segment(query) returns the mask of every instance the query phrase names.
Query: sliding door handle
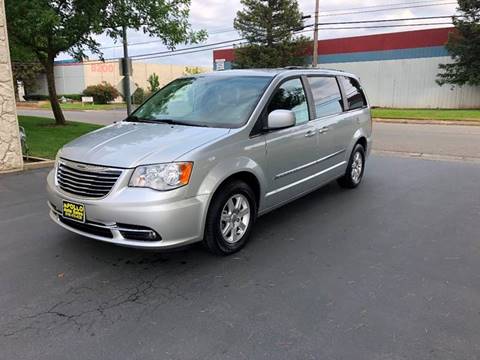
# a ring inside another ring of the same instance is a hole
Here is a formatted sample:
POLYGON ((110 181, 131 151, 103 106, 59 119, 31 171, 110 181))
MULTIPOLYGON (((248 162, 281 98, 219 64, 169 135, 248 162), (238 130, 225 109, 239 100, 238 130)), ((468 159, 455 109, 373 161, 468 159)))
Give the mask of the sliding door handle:
POLYGON ((320 128, 319 131, 320 134, 324 134, 324 133, 328 132, 329 128, 328 126, 323 126, 325 127, 320 128))

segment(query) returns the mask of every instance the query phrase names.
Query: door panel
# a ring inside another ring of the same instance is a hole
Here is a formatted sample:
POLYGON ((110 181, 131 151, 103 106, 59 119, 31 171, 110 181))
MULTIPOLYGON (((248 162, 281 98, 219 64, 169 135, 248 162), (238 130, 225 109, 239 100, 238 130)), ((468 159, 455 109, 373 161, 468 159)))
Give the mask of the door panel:
POLYGON ((305 91, 300 78, 293 78, 281 83, 275 92, 267 108, 267 114, 278 109, 290 110, 294 112, 296 119, 296 125, 290 128, 272 131, 266 134, 267 164, 268 188, 266 194, 266 206, 271 207, 288 200, 300 193, 310 186, 309 182, 304 180, 320 169, 315 162, 318 158, 318 135, 315 127, 310 122, 310 114, 305 91))
MULTIPOLYGON (((341 149, 348 149, 353 139, 353 137, 356 131, 363 126, 364 111, 367 107, 366 99, 359 83, 356 79, 344 76, 339 76, 338 79, 345 101, 345 107, 347 111, 337 118, 338 120, 333 128, 334 130, 333 134, 336 140, 336 147, 337 151, 341 149)), ((350 154, 345 152, 345 160, 348 161, 350 154)))
POLYGON ((339 166, 333 169, 331 168, 345 161, 345 150, 347 147, 347 140, 351 131, 351 122, 348 115, 344 111, 344 104, 339 84, 335 76, 309 76, 308 81, 312 94, 316 116, 316 119, 312 123, 317 129, 319 136, 319 151, 322 167, 322 169, 328 171, 328 178, 334 178, 343 172, 344 166, 339 166))
POLYGON ((301 125, 286 129, 270 133, 266 135, 267 158, 267 174, 269 181, 266 199, 266 206, 270 207, 283 202, 306 190, 312 186, 311 182, 302 180, 321 170, 318 164, 314 162, 318 159, 318 135, 315 127, 308 123, 301 125))

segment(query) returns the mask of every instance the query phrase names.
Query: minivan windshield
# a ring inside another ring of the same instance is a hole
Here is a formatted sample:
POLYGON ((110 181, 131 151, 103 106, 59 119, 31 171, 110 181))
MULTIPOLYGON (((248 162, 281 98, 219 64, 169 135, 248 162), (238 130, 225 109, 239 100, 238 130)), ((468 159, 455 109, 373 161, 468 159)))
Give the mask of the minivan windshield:
POLYGON ((194 126, 220 127, 233 128, 242 126, 246 123, 253 110, 271 79, 270 77, 260 76, 199 76, 197 77, 181 78, 173 81, 161 89, 150 98, 132 114, 129 121, 162 122, 194 126))

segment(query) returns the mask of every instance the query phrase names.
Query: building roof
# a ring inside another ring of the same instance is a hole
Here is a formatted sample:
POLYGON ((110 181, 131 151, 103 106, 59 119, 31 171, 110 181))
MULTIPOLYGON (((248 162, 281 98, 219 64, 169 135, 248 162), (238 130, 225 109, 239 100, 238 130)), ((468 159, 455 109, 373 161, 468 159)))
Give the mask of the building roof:
MULTIPOLYGON (((455 28, 450 27, 446 28, 440 28, 389 33, 338 38, 319 41, 318 52, 320 56, 324 55, 358 53, 363 52, 385 51, 420 48, 443 47, 448 39, 448 34, 455 28)), ((213 50, 213 61, 222 59, 228 62, 234 61, 234 49, 213 50)))

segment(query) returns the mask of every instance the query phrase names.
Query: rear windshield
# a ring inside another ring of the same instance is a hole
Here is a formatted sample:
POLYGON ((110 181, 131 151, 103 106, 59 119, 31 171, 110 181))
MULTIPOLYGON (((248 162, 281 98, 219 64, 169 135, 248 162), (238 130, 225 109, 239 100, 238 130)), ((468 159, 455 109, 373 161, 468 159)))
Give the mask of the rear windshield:
POLYGON ((152 121, 171 120, 194 126, 223 127, 233 128, 242 126, 246 123, 258 101, 271 80, 271 77, 249 76, 203 76, 198 77, 176 79, 161 89, 136 110, 133 115, 141 119, 152 121))

